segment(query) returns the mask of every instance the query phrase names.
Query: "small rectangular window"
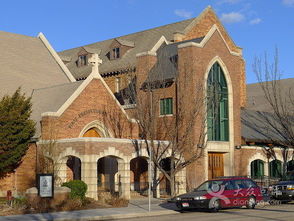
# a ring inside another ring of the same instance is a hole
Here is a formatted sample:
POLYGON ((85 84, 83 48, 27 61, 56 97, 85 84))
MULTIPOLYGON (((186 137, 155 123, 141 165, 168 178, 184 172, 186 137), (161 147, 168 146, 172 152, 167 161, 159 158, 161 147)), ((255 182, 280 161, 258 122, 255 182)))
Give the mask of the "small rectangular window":
POLYGON ((173 102, 172 98, 163 98, 165 99, 160 99, 160 115, 168 115, 173 114, 173 102))
POLYGON ((113 54, 113 59, 117 59, 120 58, 120 48, 115 48, 112 50, 113 54))

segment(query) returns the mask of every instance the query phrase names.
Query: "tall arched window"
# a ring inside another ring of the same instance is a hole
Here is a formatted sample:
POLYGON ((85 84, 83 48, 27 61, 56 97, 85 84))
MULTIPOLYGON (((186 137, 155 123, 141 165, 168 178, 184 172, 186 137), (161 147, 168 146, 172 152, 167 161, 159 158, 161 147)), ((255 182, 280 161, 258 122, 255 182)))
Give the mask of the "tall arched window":
POLYGON ((251 162, 251 177, 254 178, 260 178, 264 176, 264 162, 261 160, 255 160, 251 162))
POLYGON ((216 62, 211 68, 209 72, 207 83, 207 114, 208 140, 213 141, 229 141, 229 129, 228 120, 229 116, 228 111, 228 92, 226 80, 222 69, 220 65, 216 62))

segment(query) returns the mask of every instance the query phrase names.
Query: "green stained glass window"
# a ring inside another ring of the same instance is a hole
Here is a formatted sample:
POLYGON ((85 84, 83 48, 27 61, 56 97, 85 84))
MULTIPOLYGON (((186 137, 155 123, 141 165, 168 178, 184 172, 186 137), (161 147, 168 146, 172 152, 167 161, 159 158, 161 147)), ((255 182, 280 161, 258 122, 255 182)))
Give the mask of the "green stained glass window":
POLYGON ((270 177, 276 178, 280 178, 282 175, 282 162, 278 160, 275 160, 271 161, 269 165, 270 169, 270 177))
POLYGON ((255 160, 251 162, 251 177, 254 178, 260 178, 264 176, 264 162, 261 160, 255 160))
POLYGON ((173 99, 171 98, 163 98, 165 99, 160 99, 160 115, 166 115, 173 114, 173 99))
POLYGON ((223 71, 221 67, 217 62, 211 68, 209 74, 207 82, 207 118, 208 136, 208 140, 213 141, 229 141, 229 128, 228 121, 229 117, 228 106, 228 92, 226 80, 223 71))

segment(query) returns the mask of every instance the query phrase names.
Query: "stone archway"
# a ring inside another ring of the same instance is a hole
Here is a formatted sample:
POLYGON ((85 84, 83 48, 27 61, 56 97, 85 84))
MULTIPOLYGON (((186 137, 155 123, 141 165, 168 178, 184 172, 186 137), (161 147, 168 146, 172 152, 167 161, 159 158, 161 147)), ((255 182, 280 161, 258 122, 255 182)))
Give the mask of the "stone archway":
POLYGON ((109 192, 112 194, 119 192, 119 183, 120 183, 118 175, 117 177, 118 171, 118 159, 120 158, 113 156, 107 156, 100 158, 97 162, 97 175, 98 179, 97 183, 99 192, 109 192))
POLYGON ((77 157, 73 156, 69 156, 67 157, 66 166, 67 166, 66 173, 66 179, 67 181, 74 180, 81 180, 81 160, 77 157))
POLYGON ((134 191, 138 192, 142 194, 148 189, 148 163, 145 157, 138 156, 140 157, 133 158, 130 162, 131 177, 130 178, 131 190, 134 191))

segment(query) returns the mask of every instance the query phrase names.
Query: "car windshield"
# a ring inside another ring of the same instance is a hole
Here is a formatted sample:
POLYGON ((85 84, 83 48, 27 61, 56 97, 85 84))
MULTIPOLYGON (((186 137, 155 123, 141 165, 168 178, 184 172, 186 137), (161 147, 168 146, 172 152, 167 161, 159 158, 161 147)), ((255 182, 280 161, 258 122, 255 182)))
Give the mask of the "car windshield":
POLYGON ((218 188, 222 185, 224 185, 224 181, 222 180, 214 180, 210 181, 207 181, 205 182, 195 189, 193 190, 196 191, 204 191, 213 190, 214 188, 218 188))

